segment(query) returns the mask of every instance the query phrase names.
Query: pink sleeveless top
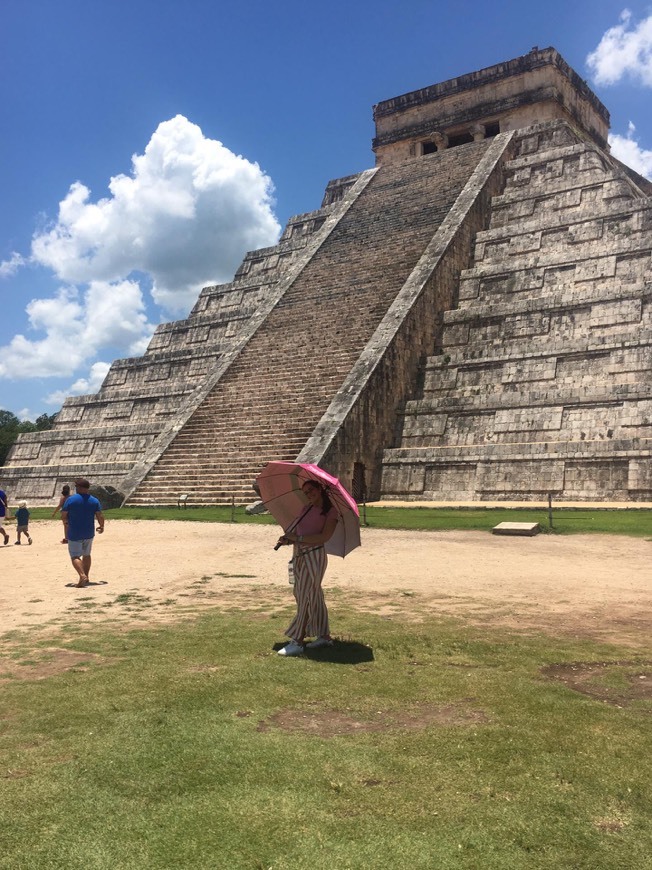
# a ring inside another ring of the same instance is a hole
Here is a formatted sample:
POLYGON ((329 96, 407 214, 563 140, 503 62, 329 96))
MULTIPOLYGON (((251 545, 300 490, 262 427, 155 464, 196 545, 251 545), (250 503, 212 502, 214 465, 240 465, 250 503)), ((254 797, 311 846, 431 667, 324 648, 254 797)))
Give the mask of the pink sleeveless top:
POLYGON ((306 514, 293 529, 294 532, 301 535, 308 535, 319 534, 323 529, 328 518, 332 516, 337 517, 338 515, 335 507, 331 507, 327 514, 323 516, 319 508, 311 507, 306 514))

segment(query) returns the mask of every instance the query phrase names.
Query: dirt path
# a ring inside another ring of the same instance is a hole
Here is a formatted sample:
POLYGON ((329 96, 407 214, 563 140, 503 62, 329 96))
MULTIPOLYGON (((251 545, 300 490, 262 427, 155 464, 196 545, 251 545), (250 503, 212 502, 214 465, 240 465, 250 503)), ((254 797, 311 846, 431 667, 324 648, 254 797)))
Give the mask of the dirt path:
MULTIPOLYGON (((652 627, 652 543, 643 539, 590 535, 524 538, 499 537, 483 532, 410 532, 363 529, 363 546, 344 560, 331 558, 324 588, 336 601, 374 612, 401 614, 415 619, 432 612, 462 616, 474 622, 588 635, 635 645, 648 644, 652 627)), ((285 574, 288 550, 273 551, 278 529, 271 526, 121 520, 107 523, 105 535, 94 540, 92 584, 84 590, 73 588, 74 576, 65 545, 60 545, 61 527, 58 521, 33 523, 34 546, 1 547, 0 633, 51 628, 80 619, 151 622, 175 620, 206 606, 238 607, 247 604, 276 609, 292 601, 285 574)))

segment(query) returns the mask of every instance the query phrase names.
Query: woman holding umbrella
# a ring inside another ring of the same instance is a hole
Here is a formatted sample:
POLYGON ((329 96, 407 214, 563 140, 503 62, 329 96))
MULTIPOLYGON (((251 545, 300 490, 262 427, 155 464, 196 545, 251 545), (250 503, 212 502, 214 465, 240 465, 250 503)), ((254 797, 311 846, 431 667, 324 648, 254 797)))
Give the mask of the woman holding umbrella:
POLYGON ((327 565, 327 556, 323 545, 330 540, 336 529, 339 513, 333 505, 325 488, 318 481, 308 480, 300 487, 308 502, 290 526, 291 531, 284 532, 276 546, 293 544, 294 594, 297 605, 296 616, 285 633, 290 639, 290 643, 278 651, 280 655, 289 656, 303 655, 305 648, 316 648, 332 645, 327 609, 321 585, 327 565), (311 643, 303 644, 306 636, 317 637, 311 643))

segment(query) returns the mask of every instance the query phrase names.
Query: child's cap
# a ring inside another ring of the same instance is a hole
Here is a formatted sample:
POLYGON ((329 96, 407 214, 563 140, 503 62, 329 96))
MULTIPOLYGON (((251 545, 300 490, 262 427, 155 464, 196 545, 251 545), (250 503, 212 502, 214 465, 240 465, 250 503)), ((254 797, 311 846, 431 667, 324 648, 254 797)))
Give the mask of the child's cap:
POLYGON ((27 507, 27 503, 25 501, 21 501, 19 504, 20 509, 21 508, 25 508, 27 507))

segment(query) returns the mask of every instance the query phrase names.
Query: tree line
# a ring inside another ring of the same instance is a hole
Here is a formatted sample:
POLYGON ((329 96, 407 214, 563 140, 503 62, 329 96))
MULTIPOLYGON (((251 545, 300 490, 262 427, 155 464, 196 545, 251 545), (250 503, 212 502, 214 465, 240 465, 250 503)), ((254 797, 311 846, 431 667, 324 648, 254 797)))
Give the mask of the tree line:
POLYGON ((34 422, 27 420, 21 421, 16 415, 9 411, 5 410, 0 410, 0 465, 4 464, 10 450, 20 433, 25 432, 30 432, 47 430, 52 428, 56 414, 49 415, 45 414, 38 416, 34 422))

